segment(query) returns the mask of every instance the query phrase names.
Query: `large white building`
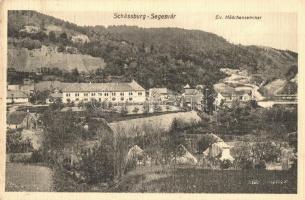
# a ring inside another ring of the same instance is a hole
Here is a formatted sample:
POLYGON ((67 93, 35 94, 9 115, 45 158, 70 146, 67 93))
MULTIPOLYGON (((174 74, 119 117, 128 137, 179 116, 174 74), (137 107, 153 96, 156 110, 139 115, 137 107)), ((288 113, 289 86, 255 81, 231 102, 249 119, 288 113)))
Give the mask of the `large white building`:
POLYGON ((124 103, 128 102, 133 103, 144 103, 145 99, 146 99, 145 94, 145 89, 141 86, 134 80, 131 82, 121 83, 72 83, 68 85, 62 90, 63 94, 63 103, 73 102, 76 103, 83 102, 85 103, 94 100, 101 102, 124 103))

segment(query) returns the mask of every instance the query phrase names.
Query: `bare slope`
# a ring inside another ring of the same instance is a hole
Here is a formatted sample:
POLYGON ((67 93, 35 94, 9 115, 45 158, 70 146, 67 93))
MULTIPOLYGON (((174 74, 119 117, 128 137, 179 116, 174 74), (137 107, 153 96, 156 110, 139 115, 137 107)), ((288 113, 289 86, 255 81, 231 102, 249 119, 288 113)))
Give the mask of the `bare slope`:
POLYGON ((37 72, 41 68, 54 68, 56 67, 60 69, 69 71, 76 68, 80 71, 88 72, 100 68, 104 68, 105 64, 103 59, 96 57, 88 56, 90 55, 74 54, 60 53, 53 51, 48 51, 44 45, 41 49, 30 50, 23 48, 8 48, 8 68, 14 68, 18 71, 33 72, 31 71, 37 72))

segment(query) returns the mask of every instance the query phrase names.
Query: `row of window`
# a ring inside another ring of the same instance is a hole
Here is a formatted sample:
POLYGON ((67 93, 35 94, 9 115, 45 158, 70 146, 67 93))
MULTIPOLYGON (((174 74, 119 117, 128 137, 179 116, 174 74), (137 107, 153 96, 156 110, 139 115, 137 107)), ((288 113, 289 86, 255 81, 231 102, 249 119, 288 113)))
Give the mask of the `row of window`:
MULTIPOLYGON (((132 97, 128 97, 130 98, 126 99, 127 100, 131 101, 134 99, 132 97)), ((123 101, 125 100, 125 98, 123 97, 121 97, 120 100, 123 101)), ((69 98, 66 99, 68 103, 69 102, 72 100, 69 98)), ((110 100, 115 101, 116 101, 116 98, 114 97, 110 100)), ((88 98, 84 98, 83 101, 86 101, 84 102, 88 101, 88 98)), ((80 99, 78 98, 76 98, 75 101, 80 101, 80 99)), ((99 98, 98 101, 101 102, 102 100, 103 99, 99 98)), ((108 101, 108 98, 105 98, 104 101, 108 101)), ((92 98, 91 101, 95 100, 96 99, 92 98)))
MULTIPOLYGON (((111 96, 116 96, 116 92, 111 92, 111 96)), ((66 97, 70 97, 71 95, 71 93, 66 93, 66 97)), ((104 96, 109 96, 109 94, 110 93, 106 92, 105 91, 104 96)), ((79 93, 76 93, 74 94, 76 98, 77 97, 79 96, 79 93)), ((97 92, 98 96, 103 96, 103 93, 98 93, 97 92)), ((124 96, 124 92, 120 92, 120 96, 124 96)), ((142 96, 142 92, 138 92, 138 96, 142 96)), ((133 92, 129 92, 129 96, 132 96, 133 94, 133 92)), ((90 94, 88 93, 84 93, 84 96, 88 96, 90 94)), ((91 93, 91 96, 96 96, 96 93, 91 93)))

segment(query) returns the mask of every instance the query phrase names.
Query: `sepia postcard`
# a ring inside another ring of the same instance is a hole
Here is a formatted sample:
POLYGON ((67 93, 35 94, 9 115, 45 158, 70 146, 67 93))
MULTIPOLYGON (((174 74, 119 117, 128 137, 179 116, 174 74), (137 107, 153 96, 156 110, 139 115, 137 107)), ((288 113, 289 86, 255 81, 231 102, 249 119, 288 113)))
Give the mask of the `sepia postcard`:
POLYGON ((58 1, 15 0, 1 2, 1 43, 0 47, 1 112, 0 199, 194 199, 304 199, 304 118, 304 79, 303 66, 305 62, 305 2, 300 0, 288 2, 275 0, 265 1, 151 1, 125 0, 117 1, 58 1))

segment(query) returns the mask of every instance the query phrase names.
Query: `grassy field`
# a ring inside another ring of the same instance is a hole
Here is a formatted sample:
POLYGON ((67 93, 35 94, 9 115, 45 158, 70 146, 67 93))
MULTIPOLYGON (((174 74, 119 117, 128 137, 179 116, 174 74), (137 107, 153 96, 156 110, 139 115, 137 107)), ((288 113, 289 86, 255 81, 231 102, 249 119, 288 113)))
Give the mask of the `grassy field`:
POLYGON ((53 178, 52 180, 53 173, 51 169, 47 167, 27 164, 17 163, 7 163, 6 165, 6 169, 5 190, 8 191, 16 191, 37 192, 48 192, 53 190, 53 178))
POLYGON ((158 171, 155 173, 149 173, 145 172, 141 173, 134 173, 126 178, 113 190, 117 192, 162 192, 177 193, 181 192, 186 193, 296 193, 296 175, 289 171, 241 170, 243 171, 231 170, 215 170, 183 168, 179 168, 170 172, 158 171), (152 179, 149 177, 156 177, 152 179))

